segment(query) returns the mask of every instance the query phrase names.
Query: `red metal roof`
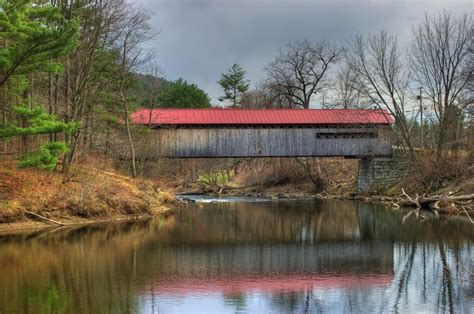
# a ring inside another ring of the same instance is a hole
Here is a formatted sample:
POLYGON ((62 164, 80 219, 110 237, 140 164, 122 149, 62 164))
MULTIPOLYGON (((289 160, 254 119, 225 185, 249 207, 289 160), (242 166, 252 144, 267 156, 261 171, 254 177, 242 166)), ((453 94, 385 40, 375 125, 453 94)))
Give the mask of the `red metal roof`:
POLYGON ((318 124, 383 124, 388 125, 393 123, 393 117, 385 110, 340 109, 232 109, 141 109, 131 115, 132 123, 137 124, 149 124, 151 119, 151 125, 295 125, 318 124))

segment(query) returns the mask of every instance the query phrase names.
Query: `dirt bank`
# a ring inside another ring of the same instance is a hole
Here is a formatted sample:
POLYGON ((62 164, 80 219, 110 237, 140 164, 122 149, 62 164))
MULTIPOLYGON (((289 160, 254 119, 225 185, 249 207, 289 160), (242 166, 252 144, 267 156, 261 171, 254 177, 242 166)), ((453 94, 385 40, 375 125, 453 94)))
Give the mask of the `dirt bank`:
POLYGON ((103 170, 106 168, 79 165, 66 175, 59 172, 49 172, 33 169, 17 169, 13 163, 1 163, 0 168, 0 230, 9 230, 29 228, 37 228, 52 225, 66 225, 108 220, 113 220, 152 216, 165 212, 177 204, 173 194, 160 188, 150 180, 132 179, 113 171, 103 170))

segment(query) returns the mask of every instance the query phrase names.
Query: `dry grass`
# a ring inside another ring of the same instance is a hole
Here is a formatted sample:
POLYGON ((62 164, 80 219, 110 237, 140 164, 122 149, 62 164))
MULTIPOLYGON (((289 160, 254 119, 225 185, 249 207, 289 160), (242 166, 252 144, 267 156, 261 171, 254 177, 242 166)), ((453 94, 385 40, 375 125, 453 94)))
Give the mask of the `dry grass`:
MULTIPOLYGON (((279 159, 254 160, 252 164, 248 165, 239 171, 238 181, 240 186, 258 186, 263 190, 269 190, 287 193, 298 192, 309 194, 314 193, 316 188, 310 179, 306 169, 293 158, 283 158, 279 159)), ((323 193, 340 195, 354 192, 356 188, 357 168, 357 160, 350 160, 339 158, 314 158, 310 160, 310 171, 313 173, 313 177, 319 177, 324 183, 324 189, 323 193)))
POLYGON ((428 194, 442 194, 446 193, 469 194, 474 192, 474 156, 465 151, 460 151, 457 156, 451 152, 446 152, 441 162, 436 162, 432 152, 426 150, 419 153, 418 157, 422 162, 416 172, 412 169, 408 171, 405 177, 395 186, 386 193, 392 195, 399 195, 402 187, 409 193, 428 194), (434 181, 432 178, 438 178, 434 181))
MULTIPOLYGON (((110 217, 116 215, 151 215, 163 211, 166 207, 174 202, 174 197, 171 193, 162 190, 150 180, 144 180, 140 179, 134 180, 115 172, 87 166, 76 166, 67 176, 57 172, 50 173, 33 169, 16 169, 13 163, 7 163, 0 164, 0 223, 12 222, 25 219, 24 212, 31 211, 49 218, 57 218, 80 217, 90 219, 96 217, 110 217)), ((88 162, 88 165, 97 164, 88 162)))
POLYGON ((261 186, 266 187, 275 186, 279 186, 291 183, 306 181, 306 176, 302 167, 297 164, 294 160, 286 158, 280 158, 276 159, 265 159, 259 160, 257 159, 253 160, 248 164, 243 165, 239 171, 239 175, 238 179, 241 186, 261 186))

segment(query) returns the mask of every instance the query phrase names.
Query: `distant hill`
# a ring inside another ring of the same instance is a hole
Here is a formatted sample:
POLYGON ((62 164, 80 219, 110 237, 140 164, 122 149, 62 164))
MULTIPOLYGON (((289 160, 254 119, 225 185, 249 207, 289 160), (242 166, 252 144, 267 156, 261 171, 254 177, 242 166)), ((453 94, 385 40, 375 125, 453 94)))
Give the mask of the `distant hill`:
POLYGON ((155 103, 158 96, 161 91, 172 83, 172 82, 160 77, 156 77, 152 75, 145 74, 139 73, 135 73, 136 81, 136 86, 135 90, 138 101, 138 106, 143 107, 150 107, 150 103, 155 103))
POLYGON ((135 75, 137 79, 137 89, 140 95, 144 95, 149 94, 151 93, 151 89, 153 89, 157 91, 161 90, 171 84, 172 82, 160 77, 156 77, 152 75, 143 74, 139 73, 136 73, 135 75))

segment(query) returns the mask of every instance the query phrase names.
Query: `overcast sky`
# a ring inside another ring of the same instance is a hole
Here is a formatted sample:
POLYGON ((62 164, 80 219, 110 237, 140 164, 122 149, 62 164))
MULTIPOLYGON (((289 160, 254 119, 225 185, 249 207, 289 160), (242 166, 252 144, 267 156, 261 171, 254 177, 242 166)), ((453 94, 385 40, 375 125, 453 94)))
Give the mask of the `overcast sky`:
POLYGON ((410 39, 412 27, 422 19, 425 12, 435 15, 445 9, 457 14, 473 12, 474 5, 472 0, 330 0, 323 1, 319 0, 244 0, 141 0, 152 15, 153 28, 162 31, 153 45, 157 52, 157 61, 166 73, 166 78, 172 80, 182 77, 189 82, 195 83, 209 94, 213 104, 219 104, 217 98, 222 93, 220 87, 217 83, 220 73, 224 72, 234 63, 240 64, 247 72, 252 86, 265 77, 263 68, 289 41, 304 40, 316 41, 323 40, 342 43, 356 33, 368 34, 384 29, 397 34, 401 43, 407 43, 410 39))

